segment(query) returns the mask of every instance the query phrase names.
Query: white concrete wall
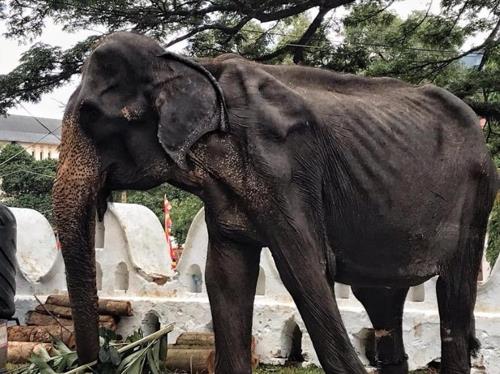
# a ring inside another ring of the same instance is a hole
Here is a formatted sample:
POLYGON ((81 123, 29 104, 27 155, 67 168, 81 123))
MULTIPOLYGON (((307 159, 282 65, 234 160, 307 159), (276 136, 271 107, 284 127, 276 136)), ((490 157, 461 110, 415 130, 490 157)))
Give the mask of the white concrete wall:
POLYGON ((96 230, 96 261, 102 272, 101 288, 98 292, 100 296, 148 295, 160 295, 165 293, 167 288, 162 286, 174 275, 171 265, 166 239, 163 229, 155 214, 147 208, 142 205, 113 203, 109 205, 103 221, 98 223, 96 230))
POLYGON ((17 226, 17 256, 18 270, 16 278, 17 295, 44 295, 66 291, 64 266, 61 255, 57 249, 56 240, 54 233, 49 223, 43 215, 38 212, 31 209, 17 208, 10 208, 16 218, 17 226))
MULTIPOLYGON (((204 279, 208 240, 208 234, 204 217, 204 209, 201 209, 195 217, 192 223, 188 233, 182 256, 178 263, 177 270, 179 275, 178 279, 182 286, 188 291, 193 288, 193 275, 196 275, 196 270, 200 268, 202 276, 202 292, 206 293, 205 279, 204 279)), ((264 248, 261 255, 259 283, 257 287, 259 291, 263 289, 264 295, 276 299, 283 298, 288 301, 292 300, 282 283, 269 250, 264 248)), ((263 295, 257 295, 258 300, 263 295)))
MULTIPOLYGON (((104 297, 132 300, 134 316, 122 320, 119 326, 120 332, 125 335, 140 327, 149 332, 162 325, 175 321, 176 327, 170 338, 172 342, 184 331, 211 331, 212 324, 204 277, 208 237, 203 210, 198 213, 190 229, 182 258, 175 274, 172 269, 162 226, 152 212, 140 205, 111 203, 102 223, 97 226, 96 241, 97 261, 101 270, 98 283, 102 285, 98 295, 104 297)), ((65 291, 64 268, 60 255, 57 251, 53 232, 45 218, 35 211, 24 209, 12 209, 18 221, 18 261, 20 269, 17 279, 17 316, 21 318, 35 303, 32 295, 42 296, 65 291)), ((254 314, 253 333, 257 340, 257 351, 263 362, 283 362, 290 347, 291 332, 296 323, 302 332, 302 348, 307 360, 317 364, 317 359, 308 334, 291 298, 281 282, 269 250, 264 249, 261 258, 260 295, 256 296, 254 314)), ((436 278, 411 290, 405 307, 404 324, 404 338, 411 369, 422 367, 440 356, 439 320, 436 302, 435 286, 436 278)), ((476 328, 483 347, 479 361, 487 368, 485 373, 500 374, 500 266, 497 262, 487 282, 479 286, 476 310, 476 328)), ((336 284, 336 291, 339 307, 350 337, 361 358, 366 362, 364 354, 364 340, 371 325, 365 312, 346 285, 336 284)))

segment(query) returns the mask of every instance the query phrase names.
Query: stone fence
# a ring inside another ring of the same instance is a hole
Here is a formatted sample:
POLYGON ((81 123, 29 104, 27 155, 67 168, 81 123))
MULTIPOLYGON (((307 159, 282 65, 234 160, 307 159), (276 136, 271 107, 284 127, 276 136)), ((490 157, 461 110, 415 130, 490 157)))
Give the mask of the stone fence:
MULTIPOLYGON (((131 300, 135 316, 123 318, 118 331, 125 336, 140 327, 148 334, 171 322, 176 324, 175 331, 168 336, 173 342, 183 331, 209 331, 213 328, 204 279, 208 235, 202 209, 196 216, 190 228, 182 257, 175 272, 171 268, 171 263, 162 226, 152 211, 140 205, 112 203, 106 212, 103 223, 98 223, 96 231, 97 286, 100 297, 131 300)), ((264 363, 283 363, 300 346, 306 362, 318 363, 310 338, 290 296, 282 284, 269 250, 265 248, 262 252, 254 312, 253 334, 257 342, 257 352, 264 363)), ((54 232, 45 218, 35 210, 12 208, 18 227, 18 262, 16 315, 22 322, 27 311, 35 306, 34 294, 43 299, 47 295, 65 292, 64 264, 57 248, 54 232)), ((404 337, 411 370, 423 367, 440 356, 439 320, 435 289, 436 278, 411 289, 405 306, 404 325, 404 337)), ((500 261, 497 261, 487 279, 480 283, 476 307, 476 330, 483 349, 475 365, 486 368, 485 373, 500 373, 500 261)), ((370 322, 363 308, 351 293, 349 285, 336 284, 335 288, 339 307, 352 342, 363 361, 367 363, 365 352, 366 341, 370 339, 370 322)), ((489 270, 483 269, 485 279, 489 270)))

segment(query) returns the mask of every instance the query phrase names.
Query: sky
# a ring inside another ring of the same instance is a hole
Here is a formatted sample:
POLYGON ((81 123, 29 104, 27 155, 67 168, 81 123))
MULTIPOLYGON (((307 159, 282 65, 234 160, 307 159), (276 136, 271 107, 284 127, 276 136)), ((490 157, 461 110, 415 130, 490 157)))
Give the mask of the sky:
MULTIPOLYGON (((0 62, 0 74, 6 74, 16 67, 23 52, 27 50, 31 44, 38 41, 42 41, 48 44, 64 48, 68 48, 88 36, 96 34, 96 32, 88 30, 72 33, 64 32, 59 26, 49 22, 40 38, 26 45, 20 44, 15 39, 6 39, 3 35, 6 30, 6 25, 5 21, 0 21, 0 49, 1 53, 0 62)), ((37 103, 23 103, 15 108, 9 110, 10 114, 30 115, 30 116, 61 119, 64 111, 64 105, 78 84, 79 76, 74 76, 71 82, 55 90, 48 94, 43 95, 41 101, 37 103)), ((440 0, 429 0, 425 1, 417 0, 404 0, 394 4, 389 8, 397 12, 402 18, 406 18, 413 10, 427 10, 430 4, 432 12, 439 12, 439 6, 440 0)), ((178 52, 182 52, 183 45, 175 46, 170 49, 178 52)), ((342 10, 335 10, 341 14, 342 10)), ((469 43, 474 43, 472 39, 469 43)))

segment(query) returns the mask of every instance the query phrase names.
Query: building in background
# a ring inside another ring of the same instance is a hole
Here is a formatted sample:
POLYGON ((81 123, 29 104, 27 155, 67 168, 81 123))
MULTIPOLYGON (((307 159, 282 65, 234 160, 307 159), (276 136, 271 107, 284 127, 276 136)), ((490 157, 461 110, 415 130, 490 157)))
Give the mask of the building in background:
POLYGON ((38 118, 30 116, 14 115, 8 115, 5 117, 0 115, 0 147, 9 144, 17 144, 23 146, 36 160, 49 159, 58 159, 59 153, 56 147, 59 145, 61 136, 61 120, 45 118, 38 118))

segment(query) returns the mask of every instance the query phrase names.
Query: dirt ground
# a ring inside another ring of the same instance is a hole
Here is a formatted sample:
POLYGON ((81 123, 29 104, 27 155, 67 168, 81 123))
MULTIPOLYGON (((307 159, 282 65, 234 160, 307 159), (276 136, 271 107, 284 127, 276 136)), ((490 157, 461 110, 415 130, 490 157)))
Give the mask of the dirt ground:
MULTIPOLYGON (((278 366, 262 365, 255 371, 255 374, 272 374, 270 373, 279 374, 323 374, 324 372, 322 369, 313 367, 305 368, 299 368, 278 366)), ((432 370, 418 370, 410 372, 410 374, 437 374, 437 372, 432 370)), ((6 370, 13 370, 18 368, 22 365, 14 365, 8 364, 6 370)), ((176 372, 176 374, 184 374, 181 372, 176 372)), ((173 373, 169 371, 168 373, 173 373)))
MULTIPOLYGON (((322 369, 313 367, 307 368, 297 368, 289 367, 273 366, 263 365, 258 368, 255 373, 258 374, 278 373, 283 374, 323 374, 324 372, 322 369)), ((437 372, 432 369, 427 370, 419 370, 410 372, 410 374, 437 374, 437 372)))

